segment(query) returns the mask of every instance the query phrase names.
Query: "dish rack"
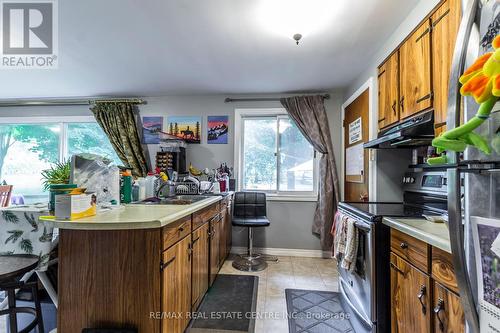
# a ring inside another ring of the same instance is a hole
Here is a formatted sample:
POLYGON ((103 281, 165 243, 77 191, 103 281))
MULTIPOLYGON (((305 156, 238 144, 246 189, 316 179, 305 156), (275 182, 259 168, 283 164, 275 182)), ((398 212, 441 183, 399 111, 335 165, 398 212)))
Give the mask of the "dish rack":
POLYGON ((195 195, 199 194, 199 188, 197 184, 192 182, 176 182, 175 185, 175 193, 179 195, 195 195))

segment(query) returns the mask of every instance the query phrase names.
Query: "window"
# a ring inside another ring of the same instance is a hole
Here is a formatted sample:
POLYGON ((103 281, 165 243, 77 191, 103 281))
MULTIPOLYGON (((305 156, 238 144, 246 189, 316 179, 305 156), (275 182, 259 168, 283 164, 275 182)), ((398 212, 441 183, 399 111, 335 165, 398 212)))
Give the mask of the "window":
POLYGON ((301 133, 294 123, 282 109, 263 110, 246 110, 237 110, 236 122, 240 131, 236 138, 236 167, 239 186, 241 190, 265 191, 272 195, 278 195, 292 197, 302 196, 315 197, 317 192, 317 166, 314 149, 301 133))
POLYGON ((25 203, 47 201, 47 194, 43 191, 40 173, 44 169, 50 168, 52 163, 68 159, 71 155, 84 152, 96 154, 107 157, 117 164, 121 163, 105 134, 92 117, 67 117, 67 119, 53 119, 49 118, 37 119, 30 118, 25 121, 20 118, 0 119, 0 169, 0 179, 13 186, 13 195, 22 195, 25 203))

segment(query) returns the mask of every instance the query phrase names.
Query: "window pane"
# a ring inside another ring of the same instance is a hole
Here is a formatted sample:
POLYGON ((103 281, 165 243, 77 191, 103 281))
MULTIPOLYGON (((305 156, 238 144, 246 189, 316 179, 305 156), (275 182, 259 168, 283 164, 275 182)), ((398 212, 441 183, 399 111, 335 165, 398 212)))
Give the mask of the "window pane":
POLYGON ((59 144, 60 126, 57 124, 47 124, 39 125, 17 124, 15 125, 0 125, 0 172, 1 180, 13 186, 13 196, 18 195, 23 195, 25 203, 30 203, 48 201, 48 195, 42 190, 41 171, 50 167, 51 163, 59 161, 59 144))
POLYGON ((68 156, 80 153, 90 153, 102 156, 112 160, 115 164, 119 165, 123 164, 117 156, 106 135, 97 123, 69 123, 67 126, 67 136, 68 156))
POLYGON ((243 166, 243 188, 249 190, 277 190, 277 185, 276 183, 277 165, 275 153, 276 151, 276 131, 277 129, 276 118, 268 119, 244 119, 244 129, 243 166))
POLYGON ((314 149, 301 133, 294 123, 288 118, 279 118, 279 130, 280 134, 279 138, 280 142, 279 159, 280 166, 279 191, 314 191, 313 177, 314 165, 314 149))

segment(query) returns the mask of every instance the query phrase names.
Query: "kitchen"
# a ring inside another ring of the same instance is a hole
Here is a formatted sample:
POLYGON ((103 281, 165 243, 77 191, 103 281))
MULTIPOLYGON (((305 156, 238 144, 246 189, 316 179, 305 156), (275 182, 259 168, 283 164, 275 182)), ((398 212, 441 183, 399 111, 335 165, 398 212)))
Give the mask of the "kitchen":
MULTIPOLYGON (((460 96, 458 79, 480 54, 494 50, 497 1, 371 1, 367 4, 334 4, 318 0, 322 16, 300 1, 286 6, 274 1, 243 5, 221 1, 201 5, 151 2, 142 14, 129 2, 111 22, 123 27, 121 18, 133 15, 143 22, 157 20, 169 37, 142 24, 128 36, 113 35, 106 21, 114 11, 110 2, 98 8, 95 24, 72 28, 80 44, 72 42, 65 29, 98 5, 58 4, 59 68, 20 70, 2 68, 7 78, 0 101, 0 130, 4 142, 1 178, 6 186, 12 185, 3 218, 1 258, 31 252, 41 261, 16 278, 26 279, 16 301, 35 308, 35 318, 42 317, 45 331, 80 332, 209 332, 213 330, 255 332, 349 331, 358 332, 496 332, 500 326, 498 319, 498 247, 498 111, 474 117, 489 95, 476 96, 477 90, 461 91, 472 96, 450 105, 460 96), (60 183, 72 183, 86 191, 53 196, 52 210, 56 217, 48 217, 48 191, 43 191, 43 172, 68 161, 70 177, 60 183), (97 192, 95 215, 76 219, 61 214, 68 201, 97 192), (85 163, 85 153, 102 155, 114 162, 78 176, 78 157, 85 163), (45 258, 26 244, 27 235, 43 239, 55 228, 45 258), (347 41, 336 32, 333 18, 353 17, 358 19, 345 23, 345 29, 364 29, 364 34, 356 33, 347 41), (452 129, 477 118, 482 121, 455 138, 452 129), (237 215, 250 197, 256 219, 237 215), (17 216, 30 229, 10 239, 17 216), (135 126, 115 131, 125 118, 110 118, 113 113, 134 119, 135 126), (103 51, 100 55, 84 50, 96 37, 103 51), (277 20, 275 15, 283 10, 304 19, 277 20), (35 281, 42 299, 40 315, 32 292, 35 281), (222 28, 240 23, 255 34, 222 28), (166 38, 178 48, 153 43, 154 38, 166 38), (224 20, 216 21, 217 9, 224 9, 224 20), (132 58, 153 60, 132 66, 132 58), (116 36, 111 44, 97 36, 116 36), (304 115, 315 112, 318 122, 304 115), (211 32, 210 38, 201 38, 204 30, 211 32), (138 48, 131 45, 130 38, 137 38, 138 48), (241 13, 238 23, 230 12, 241 13), (274 33, 282 27, 286 37, 274 33), (184 19, 192 22, 182 31, 184 19), (198 43, 183 42, 195 36, 198 43), (161 62, 161 57, 172 59, 172 63, 161 62), (195 183, 194 192, 183 192, 195 183), (168 13, 167 23, 159 13, 168 13), (40 219, 24 218, 31 213, 40 219)), ((14 325, 8 316, 1 316, 0 331, 10 332, 14 325)), ((19 332, 34 316, 18 314, 19 332)), ((11 307, 9 296, 2 303, 1 311, 11 307)))

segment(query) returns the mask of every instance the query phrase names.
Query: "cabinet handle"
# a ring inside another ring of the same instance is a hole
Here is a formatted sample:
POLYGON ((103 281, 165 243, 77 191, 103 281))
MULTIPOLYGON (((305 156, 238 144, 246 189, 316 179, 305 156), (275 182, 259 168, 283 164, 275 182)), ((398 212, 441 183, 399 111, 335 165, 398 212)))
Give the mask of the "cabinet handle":
POLYGON ((399 104, 400 104, 401 112, 405 113, 404 112, 404 97, 403 95, 400 99, 399 104))
POLYGON ((392 105, 393 114, 396 115, 396 107, 397 103, 395 99, 392 105))
POLYGON ((400 269, 393 263, 391 261, 390 266, 399 273, 403 275, 404 275, 404 272, 400 269))
POLYGON ((188 256, 188 261, 190 261, 192 256, 192 251, 193 253, 192 248, 190 243, 187 250, 188 256))
POLYGON ((179 227, 178 230, 179 233, 184 231, 184 228, 183 227, 179 227))
POLYGON ((440 316, 440 313, 443 309, 444 311, 444 300, 440 298, 439 297, 436 307, 434 308, 434 312, 436 315, 437 319, 439 323, 439 330, 442 332, 444 332, 444 324, 440 316))
POLYGON ((194 246, 194 244, 201 238, 199 237, 197 238, 192 241, 192 245, 194 246))
POLYGON ((421 304, 422 310, 422 312, 425 316, 426 312, 426 306, 424 303, 423 299, 426 294, 426 287, 425 285, 421 285, 419 292, 417 295, 417 297, 419 301, 421 304))
POLYGON ((405 242, 401 242, 400 247, 402 249, 407 249, 408 248, 408 244, 405 242))
POLYGON ((443 14, 437 19, 432 23, 431 27, 433 28, 445 17, 450 13, 450 9, 449 9, 447 10, 446 10, 444 14, 443 14))
POLYGON ((433 93, 432 92, 416 100, 416 102, 417 104, 425 100, 430 99, 433 97, 433 93))
POLYGON ((176 257, 174 256, 173 258, 169 260, 165 263, 161 262, 160 264, 160 268, 161 272, 163 270, 173 262, 175 261, 176 257))

